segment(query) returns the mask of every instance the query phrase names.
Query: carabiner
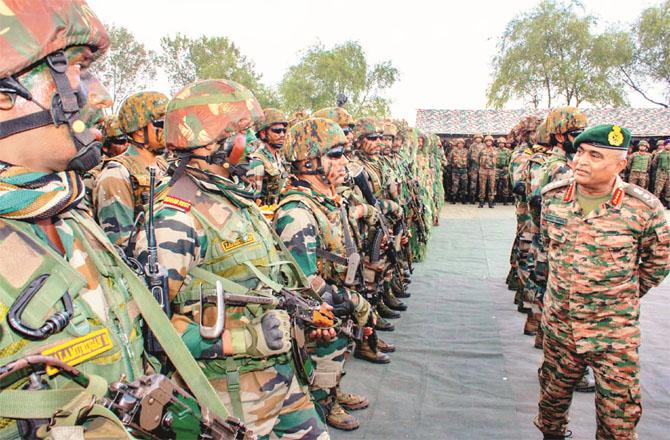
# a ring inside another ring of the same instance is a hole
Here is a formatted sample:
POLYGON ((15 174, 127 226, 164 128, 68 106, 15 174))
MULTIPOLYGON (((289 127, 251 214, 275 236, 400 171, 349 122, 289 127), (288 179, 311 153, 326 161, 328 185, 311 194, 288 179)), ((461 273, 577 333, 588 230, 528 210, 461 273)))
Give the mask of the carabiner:
POLYGON ((50 336, 63 330, 69 323, 74 313, 72 300, 67 290, 63 295, 61 299, 64 309, 47 318, 44 324, 38 328, 34 328, 23 322, 21 317, 27 306, 47 280, 50 274, 43 274, 38 277, 29 284, 20 294, 10 308, 8 314, 8 322, 11 328, 21 335, 29 339, 38 340, 43 340, 50 336))

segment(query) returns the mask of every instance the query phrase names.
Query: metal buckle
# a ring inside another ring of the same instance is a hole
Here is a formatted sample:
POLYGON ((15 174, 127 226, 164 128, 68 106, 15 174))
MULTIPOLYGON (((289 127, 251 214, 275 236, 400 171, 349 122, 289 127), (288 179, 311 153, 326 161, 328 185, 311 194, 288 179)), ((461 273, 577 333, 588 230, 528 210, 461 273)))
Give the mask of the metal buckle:
POLYGON ((203 325, 203 321, 205 298, 204 290, 202 284, 200 285, 199 296, 200 311, 199 326, 201 336, 206 339, 215 339, 220 337, 224 330, 225 318, 225 300, 223 287, 220 281, 216 281, 216 296, 217 318, 215 323, 212 327, 203 325))

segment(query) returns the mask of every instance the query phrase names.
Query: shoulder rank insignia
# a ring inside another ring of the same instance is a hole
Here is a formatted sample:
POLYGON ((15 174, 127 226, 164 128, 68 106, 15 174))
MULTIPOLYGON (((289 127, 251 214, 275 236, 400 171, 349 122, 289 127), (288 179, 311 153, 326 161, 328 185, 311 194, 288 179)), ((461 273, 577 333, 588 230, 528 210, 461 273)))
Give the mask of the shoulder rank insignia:
POLYGON ((191 208, 192 204, 191 202, 172 196, 168 195, 163 198, 162 202, 165 207, 171 208, 180 211, 185 212, 189 212, 191 208))
POLYGON ((648 191, 636 185, 631 184, 627 184, 624 188, 625 193, 640 200, 644 203, 651 208, 656 208, 658 199, 654 195, 648 191))
POLYGON ((550 183, 544 186, 541 191, 541 194, 544 194, 555 189, 567 186, 571 184, 571 179, 561 179, 563 180, 558 180, 550 183))

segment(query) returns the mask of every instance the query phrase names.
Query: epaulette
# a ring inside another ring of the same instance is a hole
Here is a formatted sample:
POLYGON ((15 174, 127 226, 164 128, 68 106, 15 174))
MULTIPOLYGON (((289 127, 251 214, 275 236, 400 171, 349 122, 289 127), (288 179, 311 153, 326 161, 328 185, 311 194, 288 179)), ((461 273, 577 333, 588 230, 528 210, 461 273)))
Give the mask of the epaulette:
POLYGON ((546 185, 542 188, 541 193, 543 195, 548 192, 558 188, 569 186, 572 182, 572 181, 571 177, 567 179, 557 180, 546 185))
POLYGON ((624 189, 625 193, 640 200, 644 203, 651 208, 657 208, 659 201, 653 194, 646 190, 636 185, 632 184, 625 184, 624 189))

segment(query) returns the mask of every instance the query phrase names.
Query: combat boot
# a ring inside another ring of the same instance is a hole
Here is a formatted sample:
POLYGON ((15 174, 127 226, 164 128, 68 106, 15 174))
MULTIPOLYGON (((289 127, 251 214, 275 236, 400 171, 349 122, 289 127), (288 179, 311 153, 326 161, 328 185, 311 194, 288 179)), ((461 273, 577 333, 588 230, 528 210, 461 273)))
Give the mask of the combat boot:
POLYGON ((356 344, 356 348, 354 352, 354 357, 373 363, 380 364, 386 364, 391 362, 390 357, 385 354, 373 349, 369 344, 368 340, 365 340, 356 344))
POLYGON ((407 292, 405 286, 404 288, 404 283, 397 279, 397 277, 393 277, 395 278, 391 281, 391 286, 393 293, 394 294, 396 298, 409 298, 411 295, 407 292))
POLYGON ((382 331, 387 331, 391 332, 395 330, 395 328, 393 324, 382 317, 381 316, 377 316, 375 327, 375 330, 382 331))
POLYGON ((402 302, 395 297, 392 292, 389 284, 385 288, 382 294, 382 299, 386 306, 393 310, 398 311, 403 311, 407 310, 407 305, 402 302))
POLYGON ((377 336, 377 345, 378 351, 379 351, 383 353, 392 353, 396 351, 396 347, 392 344, 387 343, 377 336))
POLYGON ((586 367, 585 371, 582 377, 575 387, 575 391, 584 393, 588 393, 595 392, 595 386, 596 388, 595 380, 592 369, 590 367, 586 367))
POLYGON ((479 204, 478 208, 483 208, 484 206, 484 202, 483 200, 479 202, 479 204))
POLYGON ((397 312, 392 310, 385 305, 383 301, 379 301, 379 302, 376 306, 377 311, 379 315, 383 318, 388 319, 397 319, 401 317, 400 313, 397 312))
POLYGON ((494 202, 490 201, 488 203, 488 207, 490 208, 494 208, 495 204, 494 202))
POLYGON ((352 411, 364 409, 369 406, 369 402, 367 398, 361 395, 356 394, 352 393, 346 393, 342 391, 339 386, 336 389, 336 395, 337 403, 343 408, 348 411, 352 411))
POLYGON ((524 327, 523 332, 526 335, 531 336, 535 336, 539 327, 539 321, 536 315, 532 314, 528 314, 524 327))
POLYGON ((327 415, 326 416, 326 421, 328 425, 334 428, 347 431, 358 429, 360 425, 357 418, 347 413, 341 405, 336 401, 331 405, 327 415))
POLYGON ((543 440, 563 440, 567 439, 572 438, 572 433, 569 429, 564 435, 549 434, 543 433, 543 440))

